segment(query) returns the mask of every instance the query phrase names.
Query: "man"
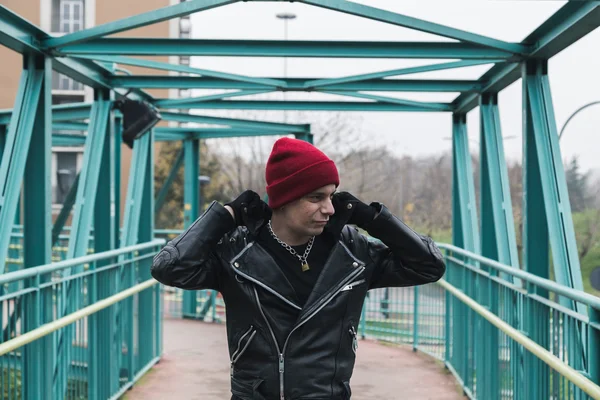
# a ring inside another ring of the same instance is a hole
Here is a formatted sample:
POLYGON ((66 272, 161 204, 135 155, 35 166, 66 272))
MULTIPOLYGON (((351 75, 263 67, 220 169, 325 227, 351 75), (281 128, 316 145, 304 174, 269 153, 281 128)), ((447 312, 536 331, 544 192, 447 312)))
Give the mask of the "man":
MULTIPOLYGON (((226 304, 226 319, 230 359, 232 399, 287 400, 345 400, 351 397, 350 379, 353 371, 357 346, 357 329, 365 296, 369 289, 418 285, 436 281, 444 275, 445 267, 441 253, 431 239, 415 233, 378 202, 367 205, 348 193, 335 193, 339 183, 338 171, 332 160, 311 144, 295 139, 282 138, 275 143, 266 166, 268 205, 254 192, 246 191, 225 207, 215 202, 183 233, 164 247, 153 260, 152 275, 163 284, 191 290, 212 289, 220 291, 226 304), (381 241, 371 241, 347 224, 358 226, 381 241)), ((202 338, 198 338, 198 345, 202 347, 202 338)))

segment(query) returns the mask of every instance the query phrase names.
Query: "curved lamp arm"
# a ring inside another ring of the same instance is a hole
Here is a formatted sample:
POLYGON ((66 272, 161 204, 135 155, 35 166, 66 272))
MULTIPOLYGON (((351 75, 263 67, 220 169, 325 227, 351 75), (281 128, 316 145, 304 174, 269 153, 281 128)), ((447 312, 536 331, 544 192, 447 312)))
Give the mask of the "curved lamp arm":
POLYGON ((563 126, 559 134, 559 141, 562 136, 563 132, 567 125, 571 120, 574 116, 584 109, 596 104, 600 104, 600 101, 594 101, 583 106, 576 110, 567 120, 563 126))

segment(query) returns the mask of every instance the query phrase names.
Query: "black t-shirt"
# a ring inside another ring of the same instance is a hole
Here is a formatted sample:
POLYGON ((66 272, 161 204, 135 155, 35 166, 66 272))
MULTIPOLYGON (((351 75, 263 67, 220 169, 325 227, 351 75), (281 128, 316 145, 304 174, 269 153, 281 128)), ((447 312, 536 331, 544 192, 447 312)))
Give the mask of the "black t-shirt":
MULTIPOLYGON (((268 251, 282 270, 293 287, 300 302, 302 307, 306 302, 327 260, 329 254, 334 244, 334 240, 332 236, 325 231, 323 234, 316 236, 311 250, 308 256, 307 261, 309 265, 309 270, 303 272, 300 260, 275 240, 270 233, 267 224, 260 231, 257 239, 258 243, 268 251)), ((304 253, 308 243, 307 244, 292 247, 301 257, 304 253)))

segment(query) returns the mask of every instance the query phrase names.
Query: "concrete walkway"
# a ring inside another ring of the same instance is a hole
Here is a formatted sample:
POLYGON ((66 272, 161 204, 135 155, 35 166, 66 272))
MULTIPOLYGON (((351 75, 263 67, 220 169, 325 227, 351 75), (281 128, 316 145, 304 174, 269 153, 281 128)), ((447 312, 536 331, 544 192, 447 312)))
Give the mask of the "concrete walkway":
MULTIPOLYGON (((192 400, 229 400, 231 396, 229 388, 229 363, 227 351, 225 326, 180 319, 166 319, 164 327, 164 355, 160 362, 137 383, 125 396, 125 400, 161 400, 165 399, 192 400)), ((354 400, 394 400, 398 399, 423 400, 457 400, 463 398, 452 376, 430 358, 420 353, 414 353, 410 348, 390 346, 367 340, 360 340, 356 364, 351 383, 354 400)))

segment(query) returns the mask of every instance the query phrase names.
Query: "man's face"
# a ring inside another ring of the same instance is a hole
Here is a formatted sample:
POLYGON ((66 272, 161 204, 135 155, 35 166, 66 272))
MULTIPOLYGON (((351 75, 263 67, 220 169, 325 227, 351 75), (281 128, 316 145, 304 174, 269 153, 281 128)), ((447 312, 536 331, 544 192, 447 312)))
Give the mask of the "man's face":
POLYGON ((332 197, 336 190, 334 183, 320 188, 292 202, 285 205, 282 210, 282 213, 289 229, 299 235, 304 236, 315 236, 321 234, 330 217, 334 214, 334 208, 332 202, 332 197))

